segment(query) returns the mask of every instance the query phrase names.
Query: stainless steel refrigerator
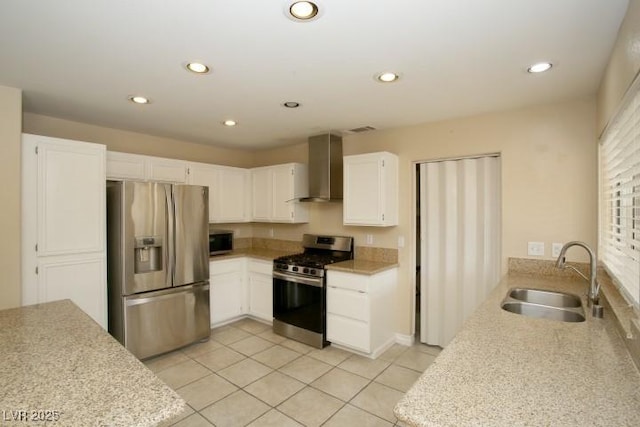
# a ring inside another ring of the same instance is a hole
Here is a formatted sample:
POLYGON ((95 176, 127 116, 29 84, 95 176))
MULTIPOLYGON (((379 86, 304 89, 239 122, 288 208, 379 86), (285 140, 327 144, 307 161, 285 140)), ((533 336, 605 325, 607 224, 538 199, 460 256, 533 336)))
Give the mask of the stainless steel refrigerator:
POLYGON ((210 337, 208 222, 208 187, 129 181, 108 181, 107 186, 107 256, 108 268, 109 332, 140 360, 210 337))

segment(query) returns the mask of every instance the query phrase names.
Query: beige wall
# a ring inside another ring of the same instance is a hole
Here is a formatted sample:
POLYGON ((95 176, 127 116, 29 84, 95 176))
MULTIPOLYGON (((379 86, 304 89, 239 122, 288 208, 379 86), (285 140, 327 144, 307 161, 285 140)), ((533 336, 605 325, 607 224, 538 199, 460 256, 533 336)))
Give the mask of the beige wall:
POLYGON ((0 199, 2 203, 0 211, 0 271, 2 275, 0 282, 0 309, 21 306, 21 176, 21 142, 22 92, 18 89, 0 86, 0 180, 2 184, 0 192, 0 199))
POLYGON ((28 133, 98 143, 106 145, 108 150, 170 158, 238 167, 251 167, 253 159, 251 152, 246 150, 235 150, 158 137, 139 133, 75 122, 36 114, 24 113, 23 132, 28 133))
MULTIPOLYGON (((398 154, 400 161, 400 224, 396 227, 383 228, 369 227, 343 227, 342 222, 342 204, 324 203, 310 204, 310 224, 297 225, 254 224, 253 231, 256 237, 269 237, 272 231, 275 238, 297 240, 303 232, 347 234, 355 237, 357 245, 364 245, 366 233, 374 236, 373 246, 396 248, 399 236, 405 237, 406 246, 399 249, 400 273, 396 305, 398 332, 407 334, 411 332, 414 281, 413 266, 414 195, 413 174, 415 162, 500 152, 502 160, 502 251, 504 271, 507 257, 527 257, 527 241, 544 241, 546 246, 546 259, 550 259, 551 243, 581 240, 595 247, 597 235, 597 185, 595 111, 595 101, 592 97, 565 103, 528 108, 415 126, 345 136, 343 150, 345 155, 381 151, 388 151, 398 154)), ((586 261, 586 256, 577 250, 569 253, 568 259, 586 261)), ((274 157, 273 163, 283 162, 274 157)))
POLYGON ((630 0, 628 8, 603 77, 600 86, 597 96, 597 133, 601 133, 615 112, 623 97, 640 68, 640 0, 630 0))

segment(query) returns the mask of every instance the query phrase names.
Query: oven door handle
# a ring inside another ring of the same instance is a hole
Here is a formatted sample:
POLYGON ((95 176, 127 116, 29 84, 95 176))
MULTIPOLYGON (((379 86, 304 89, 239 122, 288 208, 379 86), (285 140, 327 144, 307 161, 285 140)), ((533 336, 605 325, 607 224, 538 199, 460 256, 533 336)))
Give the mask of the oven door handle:
POLYGON ((279 279, 295 283, 323 288, 323 279, 306 278, 282 273, 274 270, 272 274, 274 279, 279 279))

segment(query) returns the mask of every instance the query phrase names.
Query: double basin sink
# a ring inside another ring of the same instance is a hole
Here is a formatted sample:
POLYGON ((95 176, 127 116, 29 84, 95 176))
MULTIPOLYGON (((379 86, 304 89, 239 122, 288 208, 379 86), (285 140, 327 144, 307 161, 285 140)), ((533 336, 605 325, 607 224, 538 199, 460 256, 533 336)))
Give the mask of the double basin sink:
POLYGON ((501 309, 514 313, 524 315, 529 317, 542 318, 567 322, 581 322, 585 321, 585 316, 580 297, 570 294, 545 290, 525 288, 512 288, 507 293, 501 304, 501 309))

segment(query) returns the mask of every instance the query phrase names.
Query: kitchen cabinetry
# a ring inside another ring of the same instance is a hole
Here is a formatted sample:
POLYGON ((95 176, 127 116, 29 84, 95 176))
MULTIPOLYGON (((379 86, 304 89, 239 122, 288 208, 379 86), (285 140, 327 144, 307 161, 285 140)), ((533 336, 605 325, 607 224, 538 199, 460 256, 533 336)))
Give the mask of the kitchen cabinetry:
POLYGON ((344 225, 384 226, 393 226, 398 224, 398 159, 396 155, 388 152, 368 153, 370 154, 344 156, 343 219, 344 225))
POLYGON ((106 147, 101 145, 34 135, 24 134, 22 142, 22 209, 23 213, 22 234, 22 284, 24 305, 47 302, 66 298, 70 299, 105 329, 107 324, 105 229, 106 225, 105 194, 105 169, 106 147))
POLYGON ((107 179, 121 180, 128 179, 146 180, 176 183, 186 183, 187 179, 187 162, 179 160, 117 152, 107 152, 107 179))
POLYGON ((273 280, 272 276, 273 262, 253 259, 248 259, 248 314, 255 317, 269 322, 273 322, 273 280))
POLYGON ((252 199, 253 203, 252 214, 252 219, 259 222, 308 223, 308 207, 296 199, 308 196, 308 178, 306 165, 297 163, 279 165, 256 168, 252 169, 252 199))
POLYGON ((364 275, 331 270, 327 270, 327 338, 330 342, 376 357, 391 345, 395 340, 393 308, 394 297, 397 278, 397 267, 372 275, 364 275))
POLYGON ((108 151, 106 164, 107 176, 108 179, 121 179, 144 180, 146 177, 146 156, 125 153, 108 151))
POLYGON ((250 221, 251 192, 249 191, 250 181, 250 170, 241 168, 213 165, 201 163, 190 163, 188 184, 209 186, 209 222, 214 223, 234 223, 250 221))
POLYGON ((210 313, 212 326, 226 323, 239 317, 246 313, 245 281, 246 275, 246 259, 244 257, 221 260, 210 261, 210 313))

